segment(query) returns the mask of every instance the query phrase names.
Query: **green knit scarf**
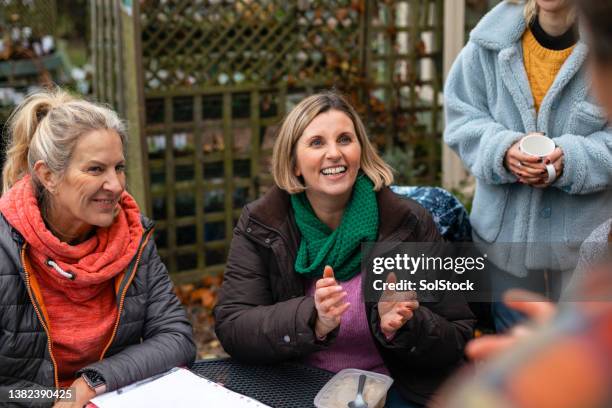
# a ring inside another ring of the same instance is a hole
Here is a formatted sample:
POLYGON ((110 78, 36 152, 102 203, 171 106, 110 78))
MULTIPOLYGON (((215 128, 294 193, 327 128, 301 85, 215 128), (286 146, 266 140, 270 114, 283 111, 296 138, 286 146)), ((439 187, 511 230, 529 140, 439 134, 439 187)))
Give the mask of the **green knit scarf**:
POLYGON ((295 215, 297 225, 301 233, 302 237, 295 264, 296 272, 310 278, 317 278, 322 276, 324 267, 329 264, 333 269, 336 280, 344 281, 349 280, 359 272, 361 259, 360 243, 365 242, 375 242, 378 232, 378 207, 372 181, 366 175, 359 175, 356 180, 351 197, 346 207, 339 226, 333 231, 317 218, 304 192, 297 194, 291 195, 291 202, 295 215))

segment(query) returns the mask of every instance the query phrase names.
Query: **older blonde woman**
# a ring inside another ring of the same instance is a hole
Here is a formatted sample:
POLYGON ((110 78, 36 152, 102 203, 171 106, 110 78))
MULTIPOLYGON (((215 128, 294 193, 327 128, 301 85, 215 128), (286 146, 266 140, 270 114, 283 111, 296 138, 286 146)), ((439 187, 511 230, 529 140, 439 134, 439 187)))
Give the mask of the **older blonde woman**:
POLYGON ((223 346, 234 358, 248 362, 267 363, 299 358, 315 366, 335 372, 350 367, 389 373, 395 378, 396 389, 389 400, 405 400, 397 406, 418 406, 425 403, 448 373, 462 361, 464 343, 471 338, 474 322, 472 313, 462 298, 447 298, 442 302, 423 305, 416 301, 363 303, 361 293, 360 243, 365 242, 410 241, 438 241, 440 237, 429 214, 414 202, 397 196, 386 187, 393 181, 391 171, 378 155, 369 141, 362 123, 355 111, 342 97, 331 92, 307 97, 287 115, 275 144, 273 155, 273 174, 276 184, 264 197, 246 206, 235 230, 218 304, 215 309, 216 331, 223 346))
MULTIPOLYGON (((115 112, 99 105, 78 99, 58 90, 31 95, 16 109, 10 120, 10 142, 3 174, 4 187, 0 203, 0 387, 14 391, 50 387, 75 387, 68 393, 58 393, 54 396, 72 397, 72 402, 59 403, 80 408, 96 395, 193 361, 195 352, 190 325, 175 295, 165 267, 161 262, 152 239, 152 222, 142 217, 135 201, 126 191, 125 158, 126 131, 115 112)), ((25 405, 40 403, 41 399, 29 400, 25 399, 25 405)))
MULTIPOLYGON (((532 287, 533 283, 548 290, 547 295, 559 295, 562 276, 572 271, 576 263, 579 245, 595 227, 612 215, 609 204, 612 197, 612 167, 611 134, 605 116, 589 93, 584 61, 587 55, 587 45, 579 41, 572 2, 565 0, 530 0, 526 1, 503 1, 484 17, 470 35, 470 39, 453 66, 445 87, 446 128, 444 134, 445 142, 457 152, 477 181, 471 216, 474 241, 485 246, 498 243, 551 243, 560 257, 552 260, 538 251, 525 250, 520 258, 511 256, 517 246, 501 245, 492 250, 497 256, 488 258, 501 270, 493 281, 494 291, 501 292, 510 287, 532 287), (554 153, 542 159, 520 152, 519 143, 526 134, 543 132, 556 143, 554 153), (553 165, 555 177, 551 178, 547 164, 553 165)), ((522 317, 495 301, 493 311, 496 326, 501 332, 514 325, 522 317)))

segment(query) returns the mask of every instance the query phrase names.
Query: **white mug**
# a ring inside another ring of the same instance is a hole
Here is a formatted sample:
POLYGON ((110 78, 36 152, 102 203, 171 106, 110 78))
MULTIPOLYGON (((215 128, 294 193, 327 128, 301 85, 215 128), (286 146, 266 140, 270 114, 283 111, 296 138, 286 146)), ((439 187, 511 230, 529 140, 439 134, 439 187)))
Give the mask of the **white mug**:
MULTIPOLYGON (((519 143, 519 148, 523 153, 540 158, 543 158, 553 153, 556 147, 555 142, 543 134, 539 133, 531 133, 521 139, 519 143)), ((548 175, 547 184, 551 183, 557 178, 556 170, 552 164, 547 164, 546 168, 548 175)))

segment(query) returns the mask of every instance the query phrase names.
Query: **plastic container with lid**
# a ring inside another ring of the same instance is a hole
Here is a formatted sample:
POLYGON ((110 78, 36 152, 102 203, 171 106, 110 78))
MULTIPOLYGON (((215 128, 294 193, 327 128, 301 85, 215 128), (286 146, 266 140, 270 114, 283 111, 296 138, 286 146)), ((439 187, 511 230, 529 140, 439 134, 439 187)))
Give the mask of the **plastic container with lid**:
POLYGON ((366 380, 363 394, 369 408, 382 408, 386 400, 386 395, 394 380, 388 376, 378 373, 350 368, 352 369, 344 369, 340 371, 326 383, 316 396, 314 400, 314 405, 318 408, 346 408, 349 402, 354 400, 357 391, 359 376, 362 374, 366 375, 366 380))

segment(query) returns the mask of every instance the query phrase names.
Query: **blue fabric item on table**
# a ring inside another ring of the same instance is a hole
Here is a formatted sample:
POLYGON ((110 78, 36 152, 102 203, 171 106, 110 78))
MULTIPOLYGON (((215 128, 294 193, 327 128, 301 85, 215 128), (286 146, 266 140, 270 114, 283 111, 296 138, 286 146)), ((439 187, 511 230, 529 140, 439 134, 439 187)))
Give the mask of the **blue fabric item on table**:
POLYGON ((440 233, 447 241, 454 242, 468 242, 472 240, 472 232, 468 214, 462 203, 451 193, 439 187, 411 186, 390 186, 391 190, 397 194, 412 199, 430 212, 437 227, 440 233))

